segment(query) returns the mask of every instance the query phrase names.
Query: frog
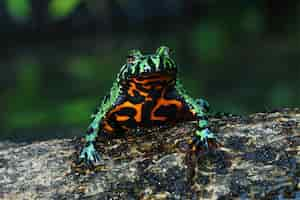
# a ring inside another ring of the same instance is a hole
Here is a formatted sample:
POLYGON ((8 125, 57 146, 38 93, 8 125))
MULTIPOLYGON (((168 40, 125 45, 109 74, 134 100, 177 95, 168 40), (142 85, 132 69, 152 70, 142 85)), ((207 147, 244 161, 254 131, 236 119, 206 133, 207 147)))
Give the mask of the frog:
POLYGON ((119 135, 126 135, 129 131, 140 128, 149 128, 169 124, 173 125, 181 122, 190 121, 196 121, 196 129, 188 142, 190 146, 191 152, 196 152, 202 149, 208 150, 217 143, 215 135, 211 130, 207 114, 209 111, 210 107, 207 101, 201 98, 197 99, 191 97, 185 89, 179 77, 178 67, 170 54, 170 49, 166 46, 161 46, 152 54, 143 54, 140 50, 134 49, 129 51, 125 64, 123 64, 109 92, 103 99, 100 105, 91 116, 91 122, 88 127, 84 139, 84 143, 79 155, 79 159, 90 166, 95 166, 101 160, 101 156, 96 149, 96 141, 98 137, 109 137, 119 135))

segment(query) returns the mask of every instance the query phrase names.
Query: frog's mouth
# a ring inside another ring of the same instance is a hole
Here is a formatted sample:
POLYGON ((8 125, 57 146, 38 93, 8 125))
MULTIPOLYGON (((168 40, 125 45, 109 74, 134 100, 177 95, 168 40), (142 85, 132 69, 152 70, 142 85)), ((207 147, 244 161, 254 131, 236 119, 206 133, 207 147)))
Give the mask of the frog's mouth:
POLYGON ((135 71, 128 70, 126 75, 125 76, 127 80, 130 79, 135 78, 150 79, 154 77, 176 77, 177 72, 177 68, 152 68, 147 66, 142 69, 135 69, 135 71))
POLYGON ((135 77, 140 76, 146 77, 159 76, 176 76, 177 70, 175 69, 167 69, 169 70, 165 69, 167 70, 149 70, 143 71, 136 75, 135 76, 135 77))
POLYGON ((136 71, 136 73, 134 73, 131 75, 136 77, 141 76, 146 77, 151 76, 160 76, 158 75, 165 76, 176 76, 177 72, 177 68, 173 67, 165 66, 159 65, 161 66, 152 66, 148 65, 141 68, 138 68, 136 71))

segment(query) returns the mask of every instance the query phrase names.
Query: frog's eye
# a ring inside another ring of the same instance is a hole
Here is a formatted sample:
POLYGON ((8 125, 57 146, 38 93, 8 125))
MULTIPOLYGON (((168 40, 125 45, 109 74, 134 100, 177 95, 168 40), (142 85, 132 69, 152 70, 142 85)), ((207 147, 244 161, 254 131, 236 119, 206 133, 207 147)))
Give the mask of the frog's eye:
POLYGON ((142 55, 141 51, 134 49, 132 50, 130 50, 128 56, 141 57, 142 55))
POLYGON ((142 56, 142 53, 138 50, 134 50, 136 49, 132 50, 131 50, 128 55, 127 58, 127 63, 131 64, 138 58, 142 56))
POLYGON ((135 59, 135 57, 133 56, 127 56, 127 63, 130 64, 134 63, 135 59))
POLYGON ((169 48, 165 46, 163 46, 159 47, 156 51, 156 54, 160 56, 164 56, 169 57, 170 51, 170 49, 169 48))

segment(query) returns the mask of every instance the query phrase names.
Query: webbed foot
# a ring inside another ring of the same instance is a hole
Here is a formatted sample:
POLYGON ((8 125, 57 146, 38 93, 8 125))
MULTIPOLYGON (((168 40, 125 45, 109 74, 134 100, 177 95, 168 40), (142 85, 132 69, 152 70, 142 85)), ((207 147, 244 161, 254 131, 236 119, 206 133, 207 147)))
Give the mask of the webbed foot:
POLYGON ((93 144, 94 143, 90 143, 82 149, 79 157, 80 160, 85 161, 83 162, 89 166, 95 166, 100 160, 100 156, 98 152, 96 150, 93 144))
POLYGON ((206 128, 202 130, 197 130, 195 135, 192 138, 189 143, 191 145, 191 149, 193 152, 198 151, 205 151, 217 148, 219 145, 219 143, 213 133, 207 128, 206 128))

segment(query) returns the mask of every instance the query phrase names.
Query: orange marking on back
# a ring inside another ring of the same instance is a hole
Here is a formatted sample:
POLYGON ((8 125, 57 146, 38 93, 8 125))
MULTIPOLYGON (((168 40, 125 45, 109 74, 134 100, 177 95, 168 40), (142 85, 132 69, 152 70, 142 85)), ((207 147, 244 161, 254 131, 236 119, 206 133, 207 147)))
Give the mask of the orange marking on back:
POLYGON ((178 109, 181 109, 183 105, 182 102, 174 99, 170 100, 164 98, 164 95, 166 91, 165 92, 165 88, 162 92, 161 97, 157 99, 157 103, 156 104, 152 110, 151 112, 150 119, 153 120, 166 121, 167 119, 167 117, 163 116, 156 116, 155 113, 159 108, 161 106, 175 105, 178 109))
POLYGON ((154 78, 149 77, 145 77, 145 79, 141 80, 137 80, 137 78, 133 78, 133 81, 137 83, 139 83, 143 85, 143 87, 150 87, 145 85, 148 84, 152 82, 161 81, 169 81, 174 77, 165 75, 159 75, 159 77, 152 77, 154 78))
POLYGON ((130 117, 125 115, 126 116, 122 115, 116 115, 116 120, 121 122, 126 121, 129 119, 130 119, 130 117))
MULTIPOLYGON (((140 92, 138 93, 143 96, 144 96, 146 101, 151 101, 153 100, 149 93, 148 93, 137 88, 136 84, 141 84, 144 89, 149 90, 154 86, 150 84, 159 81, 165 81, 167 82, 171 80, 173 78, 170 76, 165 76, 159 75, 159 77, 145 77, 145 79, 141 80, 136 79, 138 78, 132 78, 132 82, 129 83, 129 87, 128 92, 129 95, 134 96, 134 91, 140 92), (148 84, 150 85, 147 85, 148 84)), ((157 90, 159 90, 163 88, 164 87, 160 85, 156 85, 155 88, 157 90)))
POLYGON ((118 105, 113 109, 109 112, 108 116, 112 114, 113 113, 117 112, 124 108, 131 108, 135 110, 136 112, 135 116, 134 117, 135 121, 137 122, 141 122, 142 118, 142 108, 143 104, 142 103, 138 104, 134 104, 128 101, 125 101, 125 102, 119 105, 118 105))
MULTIPOLYGON (((136 90, 138 92, 140 92, 138 93, 146 98, 146 100, 150 101, 153 100, 151 96, 150 97, 149 93, 142 91, 136 87, 136 83, 132 82, 128 83, 130 84, 130 86, 128 90, 129 95, 133 97, 134 97, 134 90, 136 90)), ((151 89, 151 86, 150 87, 151 89)))
POLYGON ((111 133, 114 131, 113 127, 110 126, 106 120, 104 121, 103 122, 103 128, 106 132, 111 133))

